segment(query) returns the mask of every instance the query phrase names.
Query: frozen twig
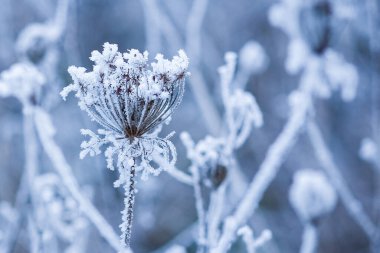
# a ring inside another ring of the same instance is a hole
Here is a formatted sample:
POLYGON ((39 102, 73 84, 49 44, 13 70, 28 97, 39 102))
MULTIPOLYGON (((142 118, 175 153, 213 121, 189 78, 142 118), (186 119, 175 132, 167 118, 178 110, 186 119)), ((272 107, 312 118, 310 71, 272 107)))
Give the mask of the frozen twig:
POLYGON ((225 184, 220 186, 217 190, 212 192, 210 198, 210 202, 208 211, 207 215, 208 221, 208 228, 207 233, 208 243, 210 247, 215 247, 220 234, 219 226, 221 223, 223 215, 225 203, 226 186, 225 184))
POLYGON ((41 242, 40 243, 41 238, 37 230, 37 224, 35 224, 35 212, 34 183, 35 179, 38 174, 38 159, 37 142, 37 138, 34 126, 34 113, 32 109, 28 107, 24 109, 24 140, 26 161, 25 168, 27 179, 26 181, 27 185, 29 202, 27 208, 31 210, 28 215, 28 227, 30 242, 31 252, 38 252, 38 248, 41 242))
POLYGON ((352 194, 344 180, 337 166, 334 161, 333 157, 324 140, 320 130, 314 121, 309 120, 307 127, 307 132, 318 159, 329 178, 332 184, 336 189, 344 205, 352 217, 363 230, 370 239, 374 242, 375 238, 374 238, 376 227, 365 213, 361 204, 352 194))
POLYGON ((183 184, 191 185, 192 187, 193 181, 192 177, 175 167, 175 165, 173 165, 168 162, 160 156, 156 155, 154 157, 155 162, 157 162, 167 173, 180 182, 185 183, 183 184))
POLYGON ((265 191, 275 177, 288 152, 294 145, 305 123, 311 104, 311 100, 310 87, 301 85, 299 92, 302 93, 302 99, 304 103, 294 108, 293 112, 282 131, 273 144, 269 148, 265 158, 254 178, 250 184, 248 190, 234 213, 229 219, 229 224, 224 227, 222 235, 218 243, 217 247, 211 250, 211 253, 222 253, 227 252, 236 237, 237 230, 244 225, 256 209, 265 191))
POLYGON ((193 179, 193 186, 194 190, 195 202, 198 218, 198 248, 197 252, 199 253, 203 253, 204 252, 204 248, 207 242, 206 237, 206 216, 204 208, 204 202, 202 194, 201 181, 200 175, 199 172, 199 168, 195 166, 191 166, 190 169, 193 179))

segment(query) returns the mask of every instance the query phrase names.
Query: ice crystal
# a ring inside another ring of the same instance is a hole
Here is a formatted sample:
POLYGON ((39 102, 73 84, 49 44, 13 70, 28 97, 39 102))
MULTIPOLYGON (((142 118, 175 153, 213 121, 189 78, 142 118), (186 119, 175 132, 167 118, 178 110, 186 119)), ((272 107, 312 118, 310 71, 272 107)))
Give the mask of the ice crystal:
POLYGON ((305 169, 297 172, 294 176, 294 181, 289 192, 289 199, 291 204, 302 221, 307 222, 312 221, 333 210, 337 201, 337 196, 335 191, 324 174, 318 171, 309 169, 305 169))
POLYGON ((76 92, 80 108, 88 113, 91 118, 101 125, 104 129, 99 129, 97 134, 89 130, 82 130, 82 134, 90 136, 90 140, 82 143, 81 159, 87 154, 94 155, 101 153, 100 147, 106 144, 109 145, 105 152, 108 168, 114 170, 114 156, 118 156, 116 164, 121 177, 115 182, 115 187, 123 185, 127 195, 125 201, 126 208, 123 212, 122 238, 128 246, 132 222, 132 211, 134 199, 134 180, 136 172, 142 171, 142 177, 146 178, 149 174, 157 175, 164 169, 158 166, 154 167, 151 162, 154 156, 159 155, 172 165, 176 160, 176 152, 174 146, 169 139, 171 134, 164 138, 156 137, 162 124, 167 121, 180 102, 184 92, 185 77, 187 76, 188 58, 182 49, 170 62, 160 54, 155 57, 156 61, 148 65, 148 52, 140 53, 137 49, 132 49, 123 54, 119 52, 116 44, 105 43, 103 52, 93 51, 90 58, 95 64, 92 71, 86 72, 86 68, 70 66, 68 70, 73 80, 72 84, 64 88, 60 95, 65 99, 69 92, 76 92))

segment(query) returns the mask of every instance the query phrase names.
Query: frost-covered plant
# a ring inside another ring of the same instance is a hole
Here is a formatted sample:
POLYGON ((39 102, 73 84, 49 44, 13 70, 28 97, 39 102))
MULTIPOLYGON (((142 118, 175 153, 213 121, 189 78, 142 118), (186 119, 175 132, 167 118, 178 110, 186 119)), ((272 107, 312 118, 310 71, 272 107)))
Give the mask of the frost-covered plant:
POLYGON ((219 72, 221 80, 222 99, 225 111, 226 132, 220 137, 207 136, 203 139, 195 143, 187 132, 181 133, 181 139, 187 150, 187 156, 191 163, 190 170, 193 180, 193 184, 197 210, 199 231, 198 238, 198 252, 205 252, 214 247, 218 241, 220 234, 220 226, 222 222, 222 215, 228 211, 225 207, 224 201, 225 187, 229 173, 236 166, 233 155, 236 150, 244 144, 252 130, 252 126, 261 127, 263 123, 263 118, 260 110, 253 95, 237 87, 236 78, 235 74, 237 57, 235 53, 229 52, 225 54, 226 64, 219 68, 219 72), (205 185, 211 190, 208 207, 205 202, 203 194, 205 185))
POLYGON ((13 65, 7 70, 2 72, 0 76, 0 97, 7 97, 12 96, 17 98, 21 102, 22 102, 25 108, 24 109, 36 104, 38 99, 36 96, 41 88, 45 83, 45 79, 43 75, 32 64, 24 63, 18 63, 13 65))
POLYGON ((288 73, 293 75, 298 73, 303 70, 303 78, 308 79, 312 84, 312 90, 315 95, 324 98, 330 97, 332 91, 340 89, 342 98, 346 101, 351 101, 355 96, 358 80, 358 75, 355 67, 351 64, 346 62, 340 54, 329 48, 332 25, 332 20, 338 20, 346 17, 335 11, 338 7, 334 3, 327 0, 310 0, 306 1, 296 0, 284 0, 279 3, 271 7, 269 14, 269 19, 272 25, 280 28, 289 36, 288 55, 285 66, 288 73))
POLYGON ((292 184, 289 191, 289 200, 292 206, 303 223, 304 227, 303 241, 300 252, 303 253, 312 253, 316 250, 318 242, 318 238, 316 226, 318 220, 323 216, 330 212, 335 208, 337 201, 337 195, 334 189, 324 174, 318 171, 309 169, 303 169, 295 173, 292 184))
MULTIPOLYGON (((339 89, 343 100, 349 102, 355 98, 359 80, 356 68, 345 60, 339 53, 330 48, 330 34, 334 28, 334 23, 342 20, 351 19, 356 13, 346 5, 340 5, 339 1, 317 0, 302 1, 298 0, 284 0, 270 8, 269 18, 272 25, 279 27, 287 34, 290 40, 288 48, 288 55, 285 66, 289 74, 293 75, 301 72, 300 87, 291 97, 293 101, 303 101, 303 106, 293 107, 297 112, 306 107, 307 113, 314 109, 312 102, 314 98, 329 98, 334 91, 339 89)), ((360 202, 354 197, 335 163, 331 152, 325 142, 322 134, 312 117, 307 118, 303 117, 303 124, 307 123, 307 131, 316 155, 322 166, 341 198, 343 204, 353 218, 361 227, 374 244, 376 240, 374 233, 376 227, 364 211, 360 202)))
POLYGON ((88 113, 90 117, 103 127, 96 134, 89 130, 82 130, 83 135, 90 135, 90 140, 82 143, 81 159, 87 154, 94 155, 99 154, 101 145, 110 144, 105 153, 108 168, 114 171, 113 158, 117 154, 116 162, 120 177, 115 183, 116 187, 123 185, 126 191, 125 203, 126 207, 122 214, 123 222, 121 226, 123 243, 129 246, 132 221, 135 186, 135 172, 142 171, 142 178, 146 178, 149 174, 158 175, 164 168, 155 166, 151 163, 154 156, 159 155, 172 165, 176 162, 175 148, 169 139, 171 135, 164 138, 156 137, 163 123, 167 122, 181 100, 184 92, 185 77, 187 77, 188 59, 184 51, 180 50, 178 56, 174 56, 172 61, 164 59, 159 53, 149 68, 148 61, 148 52, 141 53, 137 50, 133 49, 123 54, 118 51, 118 45, 105 43, 102 53, 94 50, 90 58, 95 64, 91 72, 86 72, 86 68, 70 66, 69 71, 74 82, 65 88, 61 93, 64 99, 72 91, 76 92, 80 108, 88 113))
MULTIPOLYGON (((117 236, 113 231, 111 227, 87 198, 81 191, 79 185, 72 173, 70 167, 65 159, 63 154, 59 147, 55 142, 53 138, 55 131, 49 115, 41 106, 39 95, 42 87, 45 83, 46 78, 35 66, 29 63, 16 63, 7 70, 3 71, 0 76, 0 97, 7 97, 11 96, 17 98, 23 105, 24 118, 23 122, 24 126, 24 131, 26 164, 23 177, 25 182, 21 183, 17 195, 16 207, 23 209, 26 204, 29 211, 28 215, 29 235, 31 238, 31 247, 34 248, 38 247, 41 239, 37 231, 38 221, 35 216, 35 212, 37 198, 34 192, 34 179, 38 176, 40 168, 38 161, 38 152, 37 148, 38 136, 44 150, 52 162, 54 168, 57 172, 66 188, 74 199, 80 204, 80 208, 86 211, 85 214, 88 218, 96 227, 102 236, 117 250, 120 248, 117 236)), ((7 233, 4 249, 7 250, 14 242, 17 238, 20 221, 26 213, 22 212, 19 216, 17 221, 7 233)))

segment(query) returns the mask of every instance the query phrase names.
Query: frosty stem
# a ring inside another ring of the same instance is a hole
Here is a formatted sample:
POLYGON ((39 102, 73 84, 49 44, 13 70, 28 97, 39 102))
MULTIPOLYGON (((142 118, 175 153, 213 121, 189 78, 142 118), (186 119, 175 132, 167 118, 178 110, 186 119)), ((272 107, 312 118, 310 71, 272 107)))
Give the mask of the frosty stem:
POLYGON ((324 140, 322 134, 320 130, 314 121, 310 120, 307 127, 307 132, 317 157, 319 161, 335 188, 339 195, 341 199, 343 204, 348 211, 351 216, 356 222, 363 230, 374 244, 374 238, 376 227, 365 213, 361 204, 352 194, 349 189, 344 180, 338 168, 333 159, 333 157, 324 140))
POLYGON ((25 147, 26 163, 25 167, 26 175, 27 180, 26 180, 28 192, 28 204, 31 211, 28 218, 28 229, 31 241, 30 248, 31 252, 37 252, 34 250, 40 243, 40 237, 36 235, 38 235, 36 224, 34 222, 34 211, 33 213, 35 203, 34 196, 34 186, 33 188, 34 181, 38 173, 38 162, 37 139, 35 131, 33 122, 34 118, 34 113, 32 109, 27 106, 24 110, 24 143, 25 147))
POLYGON ((318 235, 316 227, 310 223, 306 223, 308 224, 305 224, 303 233, 301 249, 300 248, 300 253, 312 253, 316 252, 317 247, 318 243, 318 235))
POLYGON ((275 177, 280 167, 284 160, 285 156, 288 152, 295 144, 299 134, 304 126, 307 115, 311 106, 311 94, 310 87, 306 84, 301 83, 301 86, 299 90, 305 98, 306 103, 304 106, 300 106, 292 113, 283 130, 269 149, 264 160, 254 178, 250 184, 248 190, 234 213, 229 219, 231 221, 229 225, 224 227, 222 235, 216 247, 210 251, 212 253, 222 253, 227 252, 236 237, 237 230, 244 225, 256 209, 264 193, 275 177))
POLYGON ((224 206, 225 202, 226 184, 224 183, 216 190, 211 193, 209 207, 207 215, 208 223, 208 227, 207 234, 208 244, 209 248, 215 247, 217 240, 219 236, 219 226, 221 222, 223 215, 224 206))
POLYGON ((195 166, 191 166, 190 170, 191 170, 193 178, 193 184, 194 192, 196 207, 198 218, 198 246, 197 253, 202 253, 204 252, 204 248, 207 241, 206 238, 206 220, 204 208, 204 204, 202 194, 201 185, 201 181, 199 173, 199 168, 195 166))
POLYGON ((121 237, 126 247, 128 248, 130 247, 130 243, 132 230, 133 214, 133 210, 135 201, 135 161, 131 159, 133 162, 133 164, 123 167, 125 168, 127 177, 125 185, 124 183, 125 196, 124 200, 125 208, 122 212, 122 219, 123 223, 120 225, 122 233, 121 237))
POLYGON ((119 250, 120 248, 118 237, 108 223, 91 202, 84 196, 73 174, 70 166, 67 162, 60 148, 55 142, 53 138, 54 130, 52 127, 49 115, 41 108, 35 108, 35 115, 36 113, 35 123, 38 135, 44 150, 48 156, 58 174, 61 178, 63 183, 74 199, 78 202, 83 213, 95 226, 100 234, 115 250, 119 250))

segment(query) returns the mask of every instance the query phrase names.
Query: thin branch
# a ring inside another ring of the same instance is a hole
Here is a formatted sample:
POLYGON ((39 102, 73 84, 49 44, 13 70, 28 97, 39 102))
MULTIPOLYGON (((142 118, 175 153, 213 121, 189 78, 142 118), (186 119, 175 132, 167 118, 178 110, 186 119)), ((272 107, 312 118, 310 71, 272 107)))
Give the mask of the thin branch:
POLYGON ((264 193, 276 175, 287 154, 294 145, 305 123, 311 104, 310 89, 304 89, 303 94, 307 100, 305 105, 297 107, 287 122, 284 128, 273 144, 270 147, 263 162, 251 183, 245 195, 234 213, 229 219, 229 224, 224 227, 222 236, 216 248, 212 249, 210 253, 222 253, 227 252, 236 237, 237 230, 244 225, 257 208, 260 201, 264 193))
POLYGON ((24 134, 25 158, 26 162, 25 169, 27 179, 26 181, 28 193, 27 197, 29 201, 27 201, 27 207, 30 211, 28 215, 28 227, 30 242, 30 248, 31 252, 36 252, 41 242, 40 241, 41 238, 36 230, 37 230, 37 224, 35 224, 36 218, 34 215, 35 204, 35 200, 34 185, 35 179, 38 174, 38 159, 37 142, 37 138, 33 122, 34 118, 34 114, 32 108, 26 107, 28 108, 24 108, 24 123, 23 121, 24 129, 24 134))
POLYGON ((353 195, 349 189, 342 176, 337 166, 334 161, 333 157, 324 140, 322 134, 320 130, 314 121, 310 120, 307 126, 307 132, 317 157, 319 160, 322 166, 342 200, 344 206, 345 206, 349 213, 356 222, 363 230, 370 239, 374 242, 375 238, 374 237, 376 231, 376 227, 365 213, 363 209, 362 205, 353 195))
POLYGON ((198 246, 197 253, 203 253, 207 242, 206 237, 206 216, 204 208, 204 204, 201 187, 201 179, 199 173, 199 168, 195 166, 191 166, 190 171, 191 169, 193 180, 193 184, 195 200, 196 207, 198 218, 198 246))
POLYGON ((178 180, 179 182, 192 186, 193 184, 193 180, 191 176, 180 170, 173 165, 172 165, 160 156, 159 155, 155 155, 154 158, 155 162, 156 162, 170 175, 174 178, 178 180))

